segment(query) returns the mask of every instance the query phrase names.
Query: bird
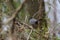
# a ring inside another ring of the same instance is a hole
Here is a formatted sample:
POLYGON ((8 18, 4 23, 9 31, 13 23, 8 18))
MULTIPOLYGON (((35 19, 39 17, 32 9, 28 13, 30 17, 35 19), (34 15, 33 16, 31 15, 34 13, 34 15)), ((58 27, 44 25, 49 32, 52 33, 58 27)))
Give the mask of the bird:
POLYGON ((30 18, 29 23, 33 25, 38 24, 38 20, 34 18, 30 18))

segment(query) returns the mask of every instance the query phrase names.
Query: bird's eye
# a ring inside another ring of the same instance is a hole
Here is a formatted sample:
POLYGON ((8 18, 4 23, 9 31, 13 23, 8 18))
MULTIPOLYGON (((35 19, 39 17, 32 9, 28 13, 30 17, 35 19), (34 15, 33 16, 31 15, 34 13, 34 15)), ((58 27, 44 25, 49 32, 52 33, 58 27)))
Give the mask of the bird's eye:
POLYGON ((38 21, 36 21, 35 24, 38 24, 38 21))

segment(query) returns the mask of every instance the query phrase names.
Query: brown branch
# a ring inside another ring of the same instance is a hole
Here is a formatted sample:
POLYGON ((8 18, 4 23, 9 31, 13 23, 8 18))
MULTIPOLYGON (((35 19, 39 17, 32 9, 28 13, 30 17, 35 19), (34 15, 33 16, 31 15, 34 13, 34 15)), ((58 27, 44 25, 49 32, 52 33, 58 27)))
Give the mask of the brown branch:
POLYGON ((17 14, 21 11, 24 5, 25 1, 13 12, 12 17, 9 18, 5 24, 9 23, 9 22, 15 18, 17 14))
POLYGON ((20 24, 25 26, 23 27, 27 27, 36 33, 40 35, 40 33, 35 30, 32 26, 20 21, 19 20, 19 24, 17 25, 21 25, 20 24))

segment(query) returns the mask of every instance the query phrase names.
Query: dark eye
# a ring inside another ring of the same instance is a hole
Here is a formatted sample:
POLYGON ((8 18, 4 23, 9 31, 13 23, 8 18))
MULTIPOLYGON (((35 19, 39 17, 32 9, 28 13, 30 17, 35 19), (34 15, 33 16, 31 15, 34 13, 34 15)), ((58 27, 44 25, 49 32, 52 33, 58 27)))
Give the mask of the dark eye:
POLYGON ((38 24, 38 21, 36 21, 35 24, 38 24))

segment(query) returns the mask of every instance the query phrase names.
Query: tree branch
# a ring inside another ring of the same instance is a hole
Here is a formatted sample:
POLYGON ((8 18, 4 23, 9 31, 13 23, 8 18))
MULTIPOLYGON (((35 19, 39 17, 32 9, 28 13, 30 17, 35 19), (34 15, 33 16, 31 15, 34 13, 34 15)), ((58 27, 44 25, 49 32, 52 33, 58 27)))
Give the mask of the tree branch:
POLYGON ((9 23, 9 22, 15 18, 17 14, 21 11, 24 5, 25 1, 13 12, 12 17, 9 18, 5 24, 9 23))

